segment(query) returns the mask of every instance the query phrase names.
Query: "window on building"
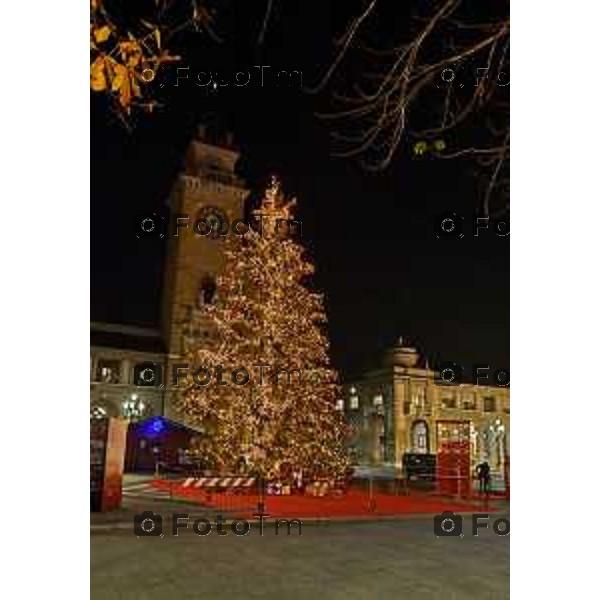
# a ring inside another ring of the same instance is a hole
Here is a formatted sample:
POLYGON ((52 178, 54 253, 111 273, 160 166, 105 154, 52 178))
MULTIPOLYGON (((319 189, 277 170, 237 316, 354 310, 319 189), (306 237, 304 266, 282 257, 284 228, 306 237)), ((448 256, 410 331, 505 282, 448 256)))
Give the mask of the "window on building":
POLYGON ((383 397, 382 395, 378 395, 373 397, 373 406, 376 407, 383 406, 383 397))
POLYGON ((491 397, 485 397, 484 400, 484 412, 495 412, 496 410, 496 402, 495 398, 491 397))
POLYGON ((413 402, 416 407, 421 407, 424 403, 424 390, 418 390, 413 393, 413 394, 412 398, 413 402))
POLYGON ((463 410, 470 411, 475 411, 477 408, 477 404, 475 395, 473 394, 463 400, 463 410))
POLYGON ((409 401, 405 401, 403 404, 403 411, 404 415, 409 415, 411 411, 411 402, 409 401))
POLYGON ((340 411, 343 411, 344 409, 344 400, 342 399, 338 399, 336 402, 336 409, 340 411))
POLYGON ((442 398, 441 404, 443 409, 456 409, 456 398, 452 397, 444 397, 446 398, 442 398))
POLYGON ((107 383, 119 383, 121 374, 121 365, 120 361, 110 360, 99 360, 97 365, 96 374, 96 381, 107 383))
POLYGON ((357 410, 359 407, 359 397, 357 396, 351 396, 350 399, 350 409, 355 410, 357 410))
POLYGON ((216 281, 214 277, 210 275, 204 275, 201 280, 199 292, 199 304, 210 304, 214 301, 217 289, 216 281))

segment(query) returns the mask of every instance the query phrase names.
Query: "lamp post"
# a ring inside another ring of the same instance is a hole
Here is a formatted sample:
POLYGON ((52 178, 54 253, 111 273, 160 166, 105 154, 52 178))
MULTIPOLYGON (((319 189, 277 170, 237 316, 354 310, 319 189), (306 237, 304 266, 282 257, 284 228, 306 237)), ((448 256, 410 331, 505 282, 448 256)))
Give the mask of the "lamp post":
POLYGON ((106 419, 107 417, 107 413, 105 409, 101 407, 96 405, 97 406, 92 406, 90 413, 90 418, 95 420, 99 420, 106 419))
POLYGON ((132 393, 130 399, 123 400, 121 404, 123 417, 130 420, 139 419, 144 413, 146 406, 142 400, 138 398, 138 394, 132 393))
POLYGON ((501 470, 503 466, 503 459, 505 455, 505 445, 504 443, 505 427, 500 418, 496 418, 493 424, 489 428, 494 440, 496 453, 496 461, 498 469, 501 470))

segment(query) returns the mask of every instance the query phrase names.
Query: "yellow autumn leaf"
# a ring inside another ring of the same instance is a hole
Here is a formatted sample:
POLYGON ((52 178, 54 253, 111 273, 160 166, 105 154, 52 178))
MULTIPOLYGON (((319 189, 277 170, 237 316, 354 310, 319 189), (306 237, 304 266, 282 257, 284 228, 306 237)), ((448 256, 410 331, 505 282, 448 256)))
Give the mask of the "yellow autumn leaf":
POLYGON ((94 38, 97 43, 101 43, 107 40, 111 33, 111 29, 107 24, 101 27, 94 30, 94 38))
POLYGON ((127 40, 119 42, 119 48, 123 57, 128 54, 134 53, 140 51, 138 43, 134 40, 127 40))
POLYGON ((138 54, 133 54, 128 57, 127 61, 127 65, 130 67, 135 67, 139 64, 142 57, 141 53, 136 53, 138 54))
POLYGON ((131 103, 131 89, 130 84, 129 77, 126 77, 121 83, 119 90, 119 100, 122 107, 128 111, 131 103))
POLYGON ((104 68, 105 68, 105 63, 103 57, 98 57, 92 64, 90 70, 90 85, 92 90, 96 92, 100 92, 106 90, 107 84, 104 68))
POLYGON ((124 85, 128 78, 128 71, 122 64, 116 63, 114 67, 114 76, 111 88, 113 92, 119 90, 124 85))
POLYGON ((133 97, 138 97, 142 95, 139 87, 135 82, 133 69, 130 69, 119 63, 114 64, 114 77, 112 80, 111 91, 118 93, 119 103, 121 104, 122 108, 129 112, 133 97))
POLYGON ((114 72, 114 65, 119 64, 111 57, 107 55, 105 57, 105 73, 107 80, 107 88, 111 87, 112 81, 114 78, 115 73, 114 72))
POLYGON ((126 64, 131 67, 138 65, 140 61, 142 56, 142 52, 141 48, 135 39, 134 41, 125 41, 119 43, 119 47, 121 51, 121 60, 126 64))

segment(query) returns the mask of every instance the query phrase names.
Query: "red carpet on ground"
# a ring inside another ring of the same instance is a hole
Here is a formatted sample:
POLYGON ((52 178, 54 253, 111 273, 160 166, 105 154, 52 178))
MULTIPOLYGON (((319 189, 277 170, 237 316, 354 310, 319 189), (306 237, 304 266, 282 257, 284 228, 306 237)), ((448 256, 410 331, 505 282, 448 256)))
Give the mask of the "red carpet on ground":
MULTIPOLYGON (((455 500, 421 492, 412 492, 408 495, 399 495, 374 493, 370 502, 368 492, 351 489, 342 496, 317 497, 297 495, 287 496, 272 496, 268 495, 264 496, 265 512, 274 517, 299 518, 342 518, 353 517, 366 518, 415 514, 438 514, 444 511, 465 512, 481 512, 483 507, 481 499, 455 500)), ((179 498, 213 508, 230 512, 235 511, 237 516, 244 518, 252 517, 256 510, 259 500, 258 495, 225 493, 213 494, 203 490, 184 488, 180 482, 157 480, 152 484, 159 489, 170 489, 174 498, 179 498)), ((492 511, 490 506, 485 511, 492 511)))

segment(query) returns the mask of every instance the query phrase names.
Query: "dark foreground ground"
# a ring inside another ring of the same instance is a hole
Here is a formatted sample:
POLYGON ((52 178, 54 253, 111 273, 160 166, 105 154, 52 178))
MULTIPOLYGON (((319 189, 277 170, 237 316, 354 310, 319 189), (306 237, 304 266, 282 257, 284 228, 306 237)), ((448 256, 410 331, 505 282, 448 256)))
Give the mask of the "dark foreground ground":
POLYGON ((172 537, 166 519, 163 538, 136 538, 133 532, 119 531, 93 534, 91 538, 91 600, 116 599, 216 600, 245 598, 311 600, 415 599, 474 600, 509 598, 509 536, 499 537, 490 529, 480 529, 478 538, 470 535, 470 516, 464 519, 464 537, 436 538, 431 517, 419 517, 388 522, 304 524, 301 538, 294 529, 288 538, 285 526, 276 537, 274 527, 265 527, 263 537, 254 523, 246 537, 235 537, 226 524, 227 537, 219 537, 215 528, 204 538, 183 529, 178 537, 172 537))

